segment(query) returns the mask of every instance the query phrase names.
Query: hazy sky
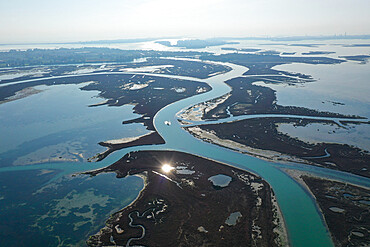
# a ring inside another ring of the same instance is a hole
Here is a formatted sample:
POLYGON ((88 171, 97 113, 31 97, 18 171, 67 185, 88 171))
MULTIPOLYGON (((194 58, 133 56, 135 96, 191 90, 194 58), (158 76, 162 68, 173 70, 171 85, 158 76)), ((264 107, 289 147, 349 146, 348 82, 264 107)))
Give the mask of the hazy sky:
POLYGON ((78 41, 108 39, 172 36, 203 37, 230 36, 244 37, 249 36, 323 35, 340 34, 370 34, 370 0, 0 0, 0 43, 25 42, 41 42, 78 41))

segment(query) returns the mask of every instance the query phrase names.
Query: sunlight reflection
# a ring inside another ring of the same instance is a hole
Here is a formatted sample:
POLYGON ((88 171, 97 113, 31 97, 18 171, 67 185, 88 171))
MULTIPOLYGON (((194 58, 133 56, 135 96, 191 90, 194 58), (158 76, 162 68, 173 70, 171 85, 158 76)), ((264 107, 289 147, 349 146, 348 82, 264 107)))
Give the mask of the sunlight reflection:
POLYGON ((168 164, 164 164, 162 167, 162 170, 166 173, 167 173, 174 169, 174 167, 173 167, 168 164))

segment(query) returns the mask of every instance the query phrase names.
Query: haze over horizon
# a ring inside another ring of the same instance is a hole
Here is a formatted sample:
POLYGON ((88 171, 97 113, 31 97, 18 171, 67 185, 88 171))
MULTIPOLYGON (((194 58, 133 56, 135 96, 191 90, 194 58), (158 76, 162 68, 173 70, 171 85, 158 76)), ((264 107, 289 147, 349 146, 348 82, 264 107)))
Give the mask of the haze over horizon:
POLYGON ((96 0, 64 1, 24 0, 0 1, 0 43, 47 42, 60 42, 159 37, 173 37, 177 36, 202 38, 209 37, 229 36, 238 37, 263 36, 290 36, 313 35, 356 34, 361 35, 370 33, 370 19, 367 14, 370 9, 370 0, 328 0, 324 1, 318 0, 305 1, 301 0, 282 0, 278 1, 270 0, 204 0, 200 1, 192 0, 138 0, 134 1, 122 0, 114 0, 100 1, 96 0))

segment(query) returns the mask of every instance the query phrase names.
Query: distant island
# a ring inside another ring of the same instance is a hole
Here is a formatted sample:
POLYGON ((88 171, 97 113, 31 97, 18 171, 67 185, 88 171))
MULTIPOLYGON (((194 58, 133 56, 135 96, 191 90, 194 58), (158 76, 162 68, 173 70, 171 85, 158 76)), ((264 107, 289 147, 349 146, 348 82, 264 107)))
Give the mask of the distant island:
POLYGON ((324 51, 311 51, 307 52, 303 52, 302 55, 324 55, 329 54, 333 54, 336 52, 324 51))
POLYGON ((125 50, 110 48, 105 48, 86 47, 82 48, 71 48, 49 49, 39 49, 17 50, 13 49, 9 51, 0 52, 0 68, 5 67, 18 67, 22 66, 45 65, 69 64, 94 63, 107 63, 128 62, 132 62, 136 59, 151 57, 160 57, 191 56, 205 54, 204 53, 189 51, 179 52, 144 50, 125 50))
POLYGON ((178 40, 176 44, 173 44, 169 41, 156 41, 156 43, 169 47, 178 47, 190 49, 197 49, 204 48, 212 46, 218 46, 228 44, 239 44, 239 42, 227 41, 222 40, 218 39, 203 39, 205 40, 197 39, 190 39, 188 40, 178 40))

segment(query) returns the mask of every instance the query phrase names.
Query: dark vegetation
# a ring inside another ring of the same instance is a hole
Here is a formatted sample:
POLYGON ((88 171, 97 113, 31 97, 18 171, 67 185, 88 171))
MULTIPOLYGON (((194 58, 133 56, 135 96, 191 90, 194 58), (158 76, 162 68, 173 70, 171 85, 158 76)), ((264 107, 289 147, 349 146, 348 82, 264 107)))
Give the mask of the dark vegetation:
POLYGON ((303 176, 303 179, 315 196, 318 203, 323 213, 326 222, 333 238, 335 245, 340 247, 349 246, 370 246, 370 211, 369 207, 370 201, 370 190, 352 185, 334 181, 326 180, 305 176, 303 176), (334 207, 343 210, 343 212, 336 212, 329 209, 334 207))
POLYGON ((82 88, 82 90, 96 90, 100 91, 99 96, 109 100, 105 103, 110 106, 121 106, 127 104, 135 104, 134 111, 143 116, 138 122, 143 122, 150 130, 154 130, 153 123, 153 118, 156 112, 167 105, 178 100, 197 94, 199 89, 203 87, 206 91, 210 90, 210 87, 204 83, 182 80, 142 75, 104 75, 96 77, 100 79, 98 79, 96 83, 92 83, 82 88), (124 86, 135 85, 143 85, 147 84, 149 86, 136 90, 131 90, 124 86))
POLYGON ((181 60, 160 58, 148 58, 146 62, 138 63, 131 67, 153 66, 162 65, 172 65, 165 68, 161 68, 153 73, 157 73, 171 75, 177 75, 193 77, 203 79, 208 78, 210 74, 223 73, 227 72, 232 69, 223 65, 213 64, 197 61, 191 61, 181 60))
MULTIPOLYGON (((214 109, 207 112, 203 117, 205 119, 216 119, 228 117, 227 108, 233 116, 236 116, 250 114, 284 114, 299 115, 320 116, 347 117, 336 113, 322 112, 302 107, 290 106, 282 106, 276 103, 275 91, 270 88, 251 84, 254 82, 269 79, 279 80, 280 83, 287 83, 291 84, 298 83, 302 83, 299 79, 281 76, 266 76, 262 78, 260 77, 235 78, 225 82, 232 88, 231 95, 226 101, 219 105, 214 109)), ((309 76, 301 74, 291 74, 301 78, 310 78, 309 76)), ((281 72, 269 69, 268 73, 274 73, 278 75, 281 72)), ((249 71, 246 73, 253 73, 253 71, 249 71)))
POLYGON ((322 55, 329 54, 333 54, 336 52, 322 51, 311 51, 307 52, 303 52, 302 55, 322 55))
POLYGON ((0 52, 0 67, 16 67, 21 66, 44 65, 67 64, 92 63, 110 63, 131 62, 135 59, 149 57, 173 57, 178 56, 183 57, 203 54, 196 52, 186 52, 188 51, 180 52, 161 51, 135 50, 126 50, 106 48, 86 48, 80 48, 72 49, 64 48, 48 50, 49 49, 30 49, 25 51, 17 50, 11 50, 8 52, 0 52))
POLYGON ((285 43, 263 43, 265 44, 261 44, 259 45, 272 46, 270 45, 279 46, 285 46, 302 47, 317 47, 321 44, 305 44, 301 43, 303 44, 295 43, 291 44, 285 43))
POLYGON ((154 69, 151 73, 186 76, 204 79, 209 77, 210 75, 230 71, 229 67, 223 65, 213 64, 197 61, 190 61, 173 59, 157 58, 146 58, 141 62, 120 63, 110 64, 103 63, 93 64, 67 65, 41 66, 31 66, 15 68, 10 69, 6 68, 0 69, 0 75, 23 73, 27 73, 25 75, 12 79, 6 79, 0 80, 0 84, 1 84, 38 78, 45 78, 55 76, 59 76, 68 74, 77 70, 90 69, 94 71, 90 73, 117 72, 121 72, 122 69, 137 68, 147 66, 159 66, 163 65, 163 67, 154 69), (41 71, 43 74, 36 74, 41 71))
POLYGON ((100 161, 107 157, 109 154, 115 151, 128 147, 140 146, 145 145, 149 145, 164 144, 165 142, 161 136, 156 132, 153 132, 140 138, 138 139, 130 142, 113 144, 104 142, 100 142, 99 145, 103 146, 108 148, 105 152, 97 154, 97 155, 87 160, 90 162, 93 161, 100 161))
MULTIPOLYGON (((363 150, 347 145, 342 144, 326 143, 310 144, 277 132, 276 128, 278 123, 285 122, 293 123, 304 126, 311 122, 321 122, 316 120, 304 120, 293 116, 288 119, 277 119, 265 118, 246 120, 230 123, 211 125, 203 125, 202 128, 208 131, 214 131, 216 135, 223 139, 229 139, 251 147, 266 150, 271 150, 301 158, 311 164, 323 166, 333 169, 341 170, 368 177, 370 177, 370 167, 368 162, 370 157, 369 153, 363 150), (326 151, 330 153, 330 157, 320 157, 325 155, 326 151)), ((268 68, 264 70, 254 66, 247 74, 275 74, 281 76, 273 76, 238 78, 232 79, 226 82, 232 88, 231 95, 228 99, 203 115, 203 119, 219 119, 229 117, 229 112, 234 116, 257 114, 278 114, 299 115, 327 117, 337 117, 348 118, 349 124, 352 118, 362 118, 357 116, 345 116, 340 114, 328 112, 322 112, 302 107, 290 106, 282 106, 277 104, 275 93, 271 88, 251 84, 257 81, 273 79, 278 81, 274 83, 287 83, 291 84, 300 83, 305 83, 300 79, 309 79, 311 76, 300 74, 280 74, 285 72, 277 71, 268 68)))
POLYGON ((298 126, 305 126, 310 123, 319 123, 332 124, 328 121, 311 120, 288 118, 280 119, 274 118, 262 118, 256 119, 245 120, 229 123, 199 126, 206 131, 212 131, 218 136, 223 139, 228 139, 245 145, 251 147, 264 150, 271 150, 275 151, 305 160, 309 164, 322 166, 327 168, 344 171, 359 175, 366 177, 370 177, 370 153, 355 147, 344 144, 328 143, 323 142, 315 144, 305 142, 277 131, 277 127, 279 123, 293 123, 298 126))
POLYGON ((342 45, 345 47, 370 47, 370 44, 351 44, 349 45, 342 45))
POLYGON ((129 226, 129 214, 133 219, 133 225, 142 225, 145 229, 145 236, 140 240, 131 241, 133 245, 156 246, 276 246, 275 240, 277 236, 272 230, 275 226, 273 222, 274 212, 271 200, 271 190, 268 184, 260 178, 245 171, 184 153, 163 151, 131 152, 109 167, 88 173, 94 175, 104 172, 116 172, 120 178, 136 174, 141 174, 146 177, 147 185, 135 202, 124 209, 112 215, 102 230, 87 241, 89 246, 112 245, 112 239, 116 245, 125 246, 130 238, 141 236, 142 232, 141 228, 129 226), (223 188, 215 188, 207 178, 220 174, 233 178, 228 186, 223 188), (161 168, 166 163, 174 167, 180 166, 195 172, 192 174, 181 174, 174 170, 168 173, 164 173, 161 168), (240 212, 241 216, 235 225, 227 225, 225 222, 229 215, 235 212, 240 212), (254 192, 250 182, 261 184, 262 188, 258 192, 254 192), (253 224, 260 227, 260 238, 253 230, 253 224), (257 197, 261 199, 262 205, 256 206, 257 197), (202 226, 207 233, 198 228, 202 226), (139 217, 136 212, 143 216, 139 217))
POLYGON ((275 54, 266 53, 258 54, 252 54, 230 53, 227 54, 216 55, 206 54, 201 56, 201 59, 207 60, 227 62, 233 63, 245 66, 249 67, 248 68, 257 66, 260 67, 271 68, 277 65, 289 63, 296 63, 319 64, 335 64, 340 63, 345 61, 337 59, 324 57, 283 57, 279 55, 275 54))
POLYGON ((250 52, 254 52, 259 51, 262 49, 250 48, 234 48, 226 47, 222 47, 221 50, 235 51, 250 52))
POLYGON ((341 58, 345 58, 345 59, 354 61, 358 61, 364 64, 365 64, 369 61, 370 57, 370 55, 358 55, 354 56, 341 56, 341 58))
POLYGON ((279 51, 271 50, 268 50, 264 51, 260 51, 255 54, 262 55, 279 55, 280 53, 279 51))

